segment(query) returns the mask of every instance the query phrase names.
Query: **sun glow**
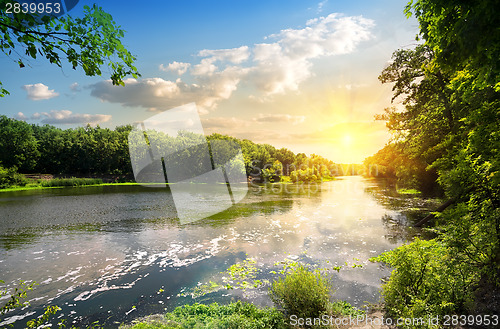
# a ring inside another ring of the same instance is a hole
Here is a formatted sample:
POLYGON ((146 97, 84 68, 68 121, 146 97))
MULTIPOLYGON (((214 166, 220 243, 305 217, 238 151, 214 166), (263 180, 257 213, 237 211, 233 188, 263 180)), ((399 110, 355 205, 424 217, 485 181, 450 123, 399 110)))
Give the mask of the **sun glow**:
POLYGON ((328 128, 321 131, 317 136, 317 141, 323 141, 323 150, 317 152, 323 154, 334 162, 341 163, 361 163, 368 156, 373 154, 384 145, 388 137, 384 131, 385 127, 383 123, 362 121, 346 121, 346 122, 334 124, 328 128))
POLYGON ((346 146, 350 146, 352 144, 353 140, 351 136, 352 135, 344 135, 342 139, 343 145, 346 146))

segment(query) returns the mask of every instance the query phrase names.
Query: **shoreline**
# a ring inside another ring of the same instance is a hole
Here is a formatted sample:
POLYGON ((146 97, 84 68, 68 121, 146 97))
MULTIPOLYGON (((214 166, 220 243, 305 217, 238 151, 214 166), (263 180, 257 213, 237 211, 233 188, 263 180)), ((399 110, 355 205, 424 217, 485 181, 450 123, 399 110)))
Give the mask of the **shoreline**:
POLYGON ((21 186, 9 187, 4 189, 0 189, 0 193, 3 192, 24 191, 31 190, 43 190, 47 189, 70 188, 83 188, 87 187, 108 186, 124 186, 128 185, 135 186, 141 186, 140 184, 133 182, 126 182, 124 183, 111 183, 93 184, 89 185, 69 186, 45 186, 45 187, 40 185, 34 186, 21 186))
MULTIPOLYGON (((0 189, 0 193, 5 192, 23 191, 34 190, 40 190, 62 188, 82 188, 86 187, 107 186, 143 186, 142 184, 134 182, 124 182, 120 183, 104 182, 100 184, 79 185, 73 186, 44 186, 40 185, 30 186, 13 186, 2 189, 0 189)), ((287 181, 283 182, 279 182, 257 183, 253 183, 259 186, 274 185, 284 185, 293 184, 299 182, 292 182, 287 181)), ((318 183, 334 181, 340 179, 337 177, 328 177, 321 180, 309 182, 303 181, 298 181, 301 183, 318 183)), ((157 183, 155 184, 168 185, 173 183, 157 183)), ((94 178, 92 177, 84 177, 87 178, 94 178)), ((156 183, 150 183, 151 185, 156 183)), ((251 184, 252 182, 247 182, 251 184)))

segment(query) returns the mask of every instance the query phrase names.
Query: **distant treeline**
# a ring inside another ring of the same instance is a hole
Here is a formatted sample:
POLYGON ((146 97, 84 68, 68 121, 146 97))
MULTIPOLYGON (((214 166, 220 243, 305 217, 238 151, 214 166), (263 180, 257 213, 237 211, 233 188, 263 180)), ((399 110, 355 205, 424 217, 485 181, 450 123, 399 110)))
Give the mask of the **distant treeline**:
MULTIPOLYGON (((133 130, 133 126, 129 125, 117 127, 113 130, 106 128, 88 126, 71 129, 62 129, 49 125, 40 126, 9 118, 5 116, 0 116, 0 166, 7 170, 13 168, 21 173, 47 173, 66 176, 88 176, 111 175, 129 179, 133 179, 133 173, 130 158, 128 143, 129 133, 133 130)), ((278 149, 268 144, 258 144, 246 139, 241 140, 225 135, 213 134, 207 137, 208 141, 227 140, 235 142, 241 146, 247 176, 262 181, 276 182, 281 180, 302 181, 314 181, 341 175, 350 175, 359 174, 362 166, 356 165, 341 165, 314 154, 307 156, 303 153, 296 154, 285 148, 278 149)))
POLYGON ((420 154, 410 154, 403 143, 398 143, 394 142, 386 145, 376 153, 364 160, 365 172, 367 176, 372 176, 397 179, 398 184, 403 187, 411 187, 427 193, 439 194, 443 192, 437 181, 437 171, 433 168, 429 168, 429 164, 425 160, 420 154))

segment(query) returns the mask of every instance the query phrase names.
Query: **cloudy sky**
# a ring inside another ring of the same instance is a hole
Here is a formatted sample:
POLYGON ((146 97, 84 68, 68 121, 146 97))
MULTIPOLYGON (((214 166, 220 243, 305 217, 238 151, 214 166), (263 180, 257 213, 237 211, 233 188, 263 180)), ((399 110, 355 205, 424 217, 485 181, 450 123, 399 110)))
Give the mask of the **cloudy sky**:
MULTIPOLYGON (((20 69, 16 62, 17 58, 0 55, 0 79, 12 95, 0 99, 0 113, 32 123, 49 124, 67 128, 90 124, 111 128, 144 120, 157 114, 187 103, 196 102, 206 135, 217 132, 310 154, 317 153, 337 162, 359 162, 382 147, 389 138, 384 123, 372 120, 374 116, 390 104, 391 86, 382 86, 377 78, 396 48, 413 46, 418 27, 416 20, 404 18, 404 1, 389 0, 343 1, 338 0, 234 1, 158 1, 142 2, 132 1, 101 1, 100 5, 127 31, 123 42, 137 57, 137 66, 142 75, 141 79, 127 79, 124 87, 112 85, 106 77, 86 77, 81 69, 74 71, 68 64, 60 68, 49 65, 44 59, 27 61, 25 68, 20 69)), ((80 16, 87 1, 81 1, 70 14, 80 16)))

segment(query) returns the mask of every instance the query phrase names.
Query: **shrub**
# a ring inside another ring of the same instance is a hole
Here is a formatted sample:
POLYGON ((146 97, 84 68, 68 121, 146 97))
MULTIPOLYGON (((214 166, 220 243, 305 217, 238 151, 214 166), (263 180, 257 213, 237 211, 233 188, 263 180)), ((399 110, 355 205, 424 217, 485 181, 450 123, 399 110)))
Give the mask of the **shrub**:
POLYGON ((302 265, 298 265, 283 277, 278 279, 273 282, 269 290, 269 294, 273 302, 280 308, 284 310, 287 316, 294 315, 300 318, 314 318, 326 313, 329 303, 329 297, 331 289, 331 285, 327 278, 318 271, 313 272, 302 265))
POLYGON ((17 172, 17 168, 16 167, 6 168, 0 166, 0 188, 7 188, 11 186, 25 186, 29 181, 28 179, 24 177, 25 176, 17 172))
POLYGON ((42 181, 41 185, 44 187, 68 186, 72 186, 74 187, 78 186, 95 185, 102 184, 102 180, 100 179, 88 178, 77 178, 71 177, 73 178, 58 178, 45 181, 42 181))
MULTIPOLYGON (((424 240, 416 239, 414 242, 385 253, 371 260, 387 263, 395 269, 392 273, 388 281, 384 284, 382 293, 384 297, 386 307, 390 315, 395 317, 428 319, 437 315, 453 314, 464 312, 472 299, 471 287, 478 281, 477 273, 465 262, 457 254, 453 254, 445 244, 437 240, 424 240)), ((429 322, 424 321, 424 328, 429 322)))

